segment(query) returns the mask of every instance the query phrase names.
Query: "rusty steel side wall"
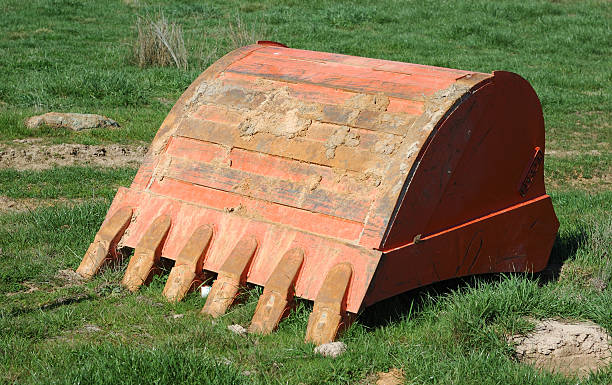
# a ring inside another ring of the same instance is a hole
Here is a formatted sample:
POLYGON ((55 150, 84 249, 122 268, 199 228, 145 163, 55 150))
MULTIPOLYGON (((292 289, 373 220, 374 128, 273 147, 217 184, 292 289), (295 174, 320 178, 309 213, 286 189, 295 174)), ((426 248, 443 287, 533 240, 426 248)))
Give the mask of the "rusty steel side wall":
MULTIPOLYGON (((450 86, 426 98, 423 112, 415 122, 410 131, 403 140, 396 159, 390 163, 384 178, 387 183, 381 188, 380 197, 374 204, 364 230, 364 235, 360 244, 382 250, 389 248, 386 243, 390 233, 397 229, 399 233, 397 238, 401 239, 400 244, 407 244, 411 239, 401 234, 401 230, 394 223, 399 213, 403 213, 402 199, 408 191, 414 177, 419 169, 426 149, 442 123, 448 120, 449 116, 467 100, 471 99, 471 95, 483 85, 490 81, 491 75, 478 73, 472 73, 458 79, 450 86)), ((422 219, 416 214, 411 221, 415 223, 420 223, 422 219)), ((411 193, 419 194, 418 190, 414 189, 411 193)))
POLYGON ((442 281, 463 276, 490 273, 540 271, 546 266, 559 226, 550 198, 545 195, 534 199, 423 238, 404 246, 387 251, 383 255, 364 301, 364 306, 368 306, 380 301, 416 288, 442 281))
POLYGON ((407 180, 403 188, 403 197, 397 202, 396 213, 388 230, 382 249, 387 250, 408 244, 416 237, 424 237, 540 196, 545 195, 543 164, 539 164, 531 178, 531 183, 525 194, 521 194, 520 187, 527 171, 533 162, 536 152, 544 153, 545 145, 543 116, 539 100, 529 83, 515 73, 497 71, 494 77, 473 90, 439 126, 434 132, 427 146, 422 149, 418 163, 412 168, 413 177, 407 180))
POLYGON ((366 306, 412 289, 452 278, 483 273, 541 271, 547 264, 559 225, 550 198, 545 192, 543 171, 544 137, 544 123, 539 99, 529 84, 518 75, 506 72, 495 72, 494 77, 474 89, 440 124, 421 153, 412 171, 414 175, 405 185, 403 198, 399 202, 384 242, 382 258, 365 301, 366 306))

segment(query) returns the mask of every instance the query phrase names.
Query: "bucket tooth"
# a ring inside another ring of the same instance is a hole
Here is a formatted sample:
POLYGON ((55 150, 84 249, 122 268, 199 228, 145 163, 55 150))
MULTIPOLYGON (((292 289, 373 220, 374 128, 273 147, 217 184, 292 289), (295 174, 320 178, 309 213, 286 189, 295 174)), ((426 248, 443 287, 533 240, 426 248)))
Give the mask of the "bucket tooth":
POLYGON ((93 241, 90 245, 81 263, 76 271, 83 277, 88 279, 95 275, 106 261, 116 258, 116 248, 117 244, 123 235, 130 223, 133 211, 132 208, 125 207, 120 209, 100 228, 93 241))
POLYGON ((139 242, 135 249, 134 254, 130 260, 123 279, 122 283, 129 291, 135 291, 151 277, 153 270, 159 260, 164 240, 168 233, 171 223, 170 217, 165 215, 157 218, 149 227, 139 242))
POLYGON ((348 263, 341 263, 334 266, 328 273, 319 291, 315 300, 313 310, 309 318, 305 340, 319 345, 334 341, 340 329, 348 319, 346 311, 346 296, 347 290, 352 274, 352 266, 348 263))
POLYGON ((177 302, 183 298, 194 284, 201 280, 200 278, 207 248, 213 235, 213 231, 211 227, 207 225, 203 225, 196 229, 179 254, 177 258, 174 266, 171 270, 162 294, 170 301, 177 302))
POLYGON ((233 303, 240 287, 246 283, 248 268, 258 246, 256 237, 248 236, 241 239, 234 248, 220 269, 217 278, 213 284, 210 292, 201 313, 217 317, 224 314, 229 306, 233 303))
POLYGON ((259 299, 249 330, 250 333, 270 334, 277 326, 281 319, 287 315, 294 304, 295 283, 297 279, 298 273, 304 261, 304 251, 300 248, 295 248, 286 252, 275 268, 265 285, 263 293, 259 299))

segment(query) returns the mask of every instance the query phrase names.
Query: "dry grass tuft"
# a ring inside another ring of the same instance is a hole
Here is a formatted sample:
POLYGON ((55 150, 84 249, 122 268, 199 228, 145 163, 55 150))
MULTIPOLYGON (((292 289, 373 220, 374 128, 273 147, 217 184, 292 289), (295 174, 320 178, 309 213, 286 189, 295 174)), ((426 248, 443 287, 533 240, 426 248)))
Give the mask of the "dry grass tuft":
POLYGON ((171 24, 161 11, 155 18, 147 17, 138 17, 136 21, 136 26, 138 35, 134 47, 134 56, 135 60, 140 67, 151 66, 175 66, 182 69, 187 69, 188 65, 188 57, 183 37, 183 32, 181 26, 173 22, 171 24))
POLYGON ((230 43, 230 49, 236 49, 250 44, 254 44, 257 40, 262 40, 264 32, 261 27, 263 25, 257 22, 249 25, 243 22, 239 15, 237 14, 235 22, 230 22, 228 27, 229 31, 228 36, 230 43))
POLYGON ((195 56, 196 66, 203 68, 205 68, 209 66, 221 56, 222 49, 220 47, 219 38, 209 33, 205 32, 200 39, 196 49, 197 49, 195 56))
POLYGON ((196 65, 203 67, 207 67, 220 57, 224 53, 248 45, 256 43, 257 41, 266 39, 266 33, 265 24, 261 23, 257 20, 251 23, 244 22, 238 14, 235 18, 226 25, 219 23, 218 27, 214 28, 209 31, 204 31, 203 35, 199 38, 195 56, 196 65))

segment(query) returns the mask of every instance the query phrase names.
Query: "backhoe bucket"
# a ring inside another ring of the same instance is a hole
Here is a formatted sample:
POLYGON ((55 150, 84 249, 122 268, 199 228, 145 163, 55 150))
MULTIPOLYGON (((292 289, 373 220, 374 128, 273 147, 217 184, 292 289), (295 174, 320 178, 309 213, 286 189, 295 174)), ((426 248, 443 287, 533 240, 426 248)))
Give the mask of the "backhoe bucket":
POLYGON ((510 72, 481 73, 286 48, 279 43, 261 42, 228 53, 199 76, 180 98, 160 128, 130 188, 119 188, 106 218, 77 271, 89 278, 122 247, 135 248, 122 283, 132 292, 148 282, 162 258, 175 261, 163 293, 169 300, 177 301, 202 281, 205 275, 217 275, 202 312, 214 317, 222 315, 233 303, 241 287, 248 283, 264 286, 249 331, 269 334, 291 310, 295 296, 315 301, 305 338, 317 344, 332 341, 361 308, 409 290, 450 278, 483 273, 537 271, 545 267, 559 226, 543 180, 544 124, 539 99, 527 81, 510 72))

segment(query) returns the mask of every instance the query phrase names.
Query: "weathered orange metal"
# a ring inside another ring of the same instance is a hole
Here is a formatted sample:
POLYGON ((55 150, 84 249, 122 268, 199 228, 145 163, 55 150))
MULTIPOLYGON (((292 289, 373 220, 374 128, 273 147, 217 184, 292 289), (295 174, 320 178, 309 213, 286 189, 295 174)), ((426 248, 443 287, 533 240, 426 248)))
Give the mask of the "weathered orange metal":
POLYGON ((559 226, 543 181, 544 125, 539 99, 527 81, 515 74, 500 71, 489 74, 294 49, 267 41, 232 51, 207 69, 182 95, 161 126, 130 188, 120 188, 97 236, 78 270, 85 276, 93 275, 104 260, 115 257, 118 239, 120 247, 137 247, 123 282, 132 290, 147 280, 160 256, 177 262, 164 292, 170 300, 180 300, 203 272, 219 272, 203 311, 216 316, 223 314, 245 282, 265 286, 250 331, 269 333, 290 309, 293 295, 315 301, 306 339, 318 343, 332 340, 353 315, 365 306, 417 287, 451 278, 481 273, 542 270, 546 264, 559 226))
POLYGON ((212 228, 206 224, 196 229, 185 246, 178 255, 174 265, 170 272, 163 294, 171 301, 180 301, 187 293, 194 286, 202 283, 203 264, 206 250, 212 238, 212 228))
POLYGON ((132 217, 132 208, 125 207, 116 211, 112 217, 106 219, 103 225, 95 236, 94 241, 90 245, 77 271, 80 275, 86 278, 90 278, 96 274, 105 262, 117 258, 117 244, 128 226, 132 217))
POLYGON ((274 269, 270 277, 265 284, 263 293, 258 302, 251 324, 249 328, 249 332, 264 334, 268 334, 273 331, 284 316, 286 316, 294 304, 294 292, 295 284, 299 271, 302 266, 304 258, 304 251, 298 248, 294 248, 286 252, 281 260, 274 269))
POLYGON ((139 289, 141 285, 147 283, 153 276, 160 258, 163 242, 166 237, 171 225, 171 218, 165 214, 157 217, 143 235, 135 248, 134 254, 130 260, 125 273, 122 283, 128 290, 135 291, 139 289))
POLYGON ((352 269, 351 264, 346 262, 334 266, 327 275, 316 297, 312 313, 309 318, 306 334, 306 341, 314 343, 318 345, 333 341, 342 326, 347 324, 348 318, 346 311, 346 297, 347 291, 352 275, 352 269))
POLYGON ((202 310, 202 313, 217 317, 224 314, 229 306, 233 303, 239 292, 240 287, 245 286, 248 270, 257 247, 257 240, 252 236, 246 236, 236 245, 232 252, 225 261, 219 270, 219 274, 212 287, 205 305, 202 310))

